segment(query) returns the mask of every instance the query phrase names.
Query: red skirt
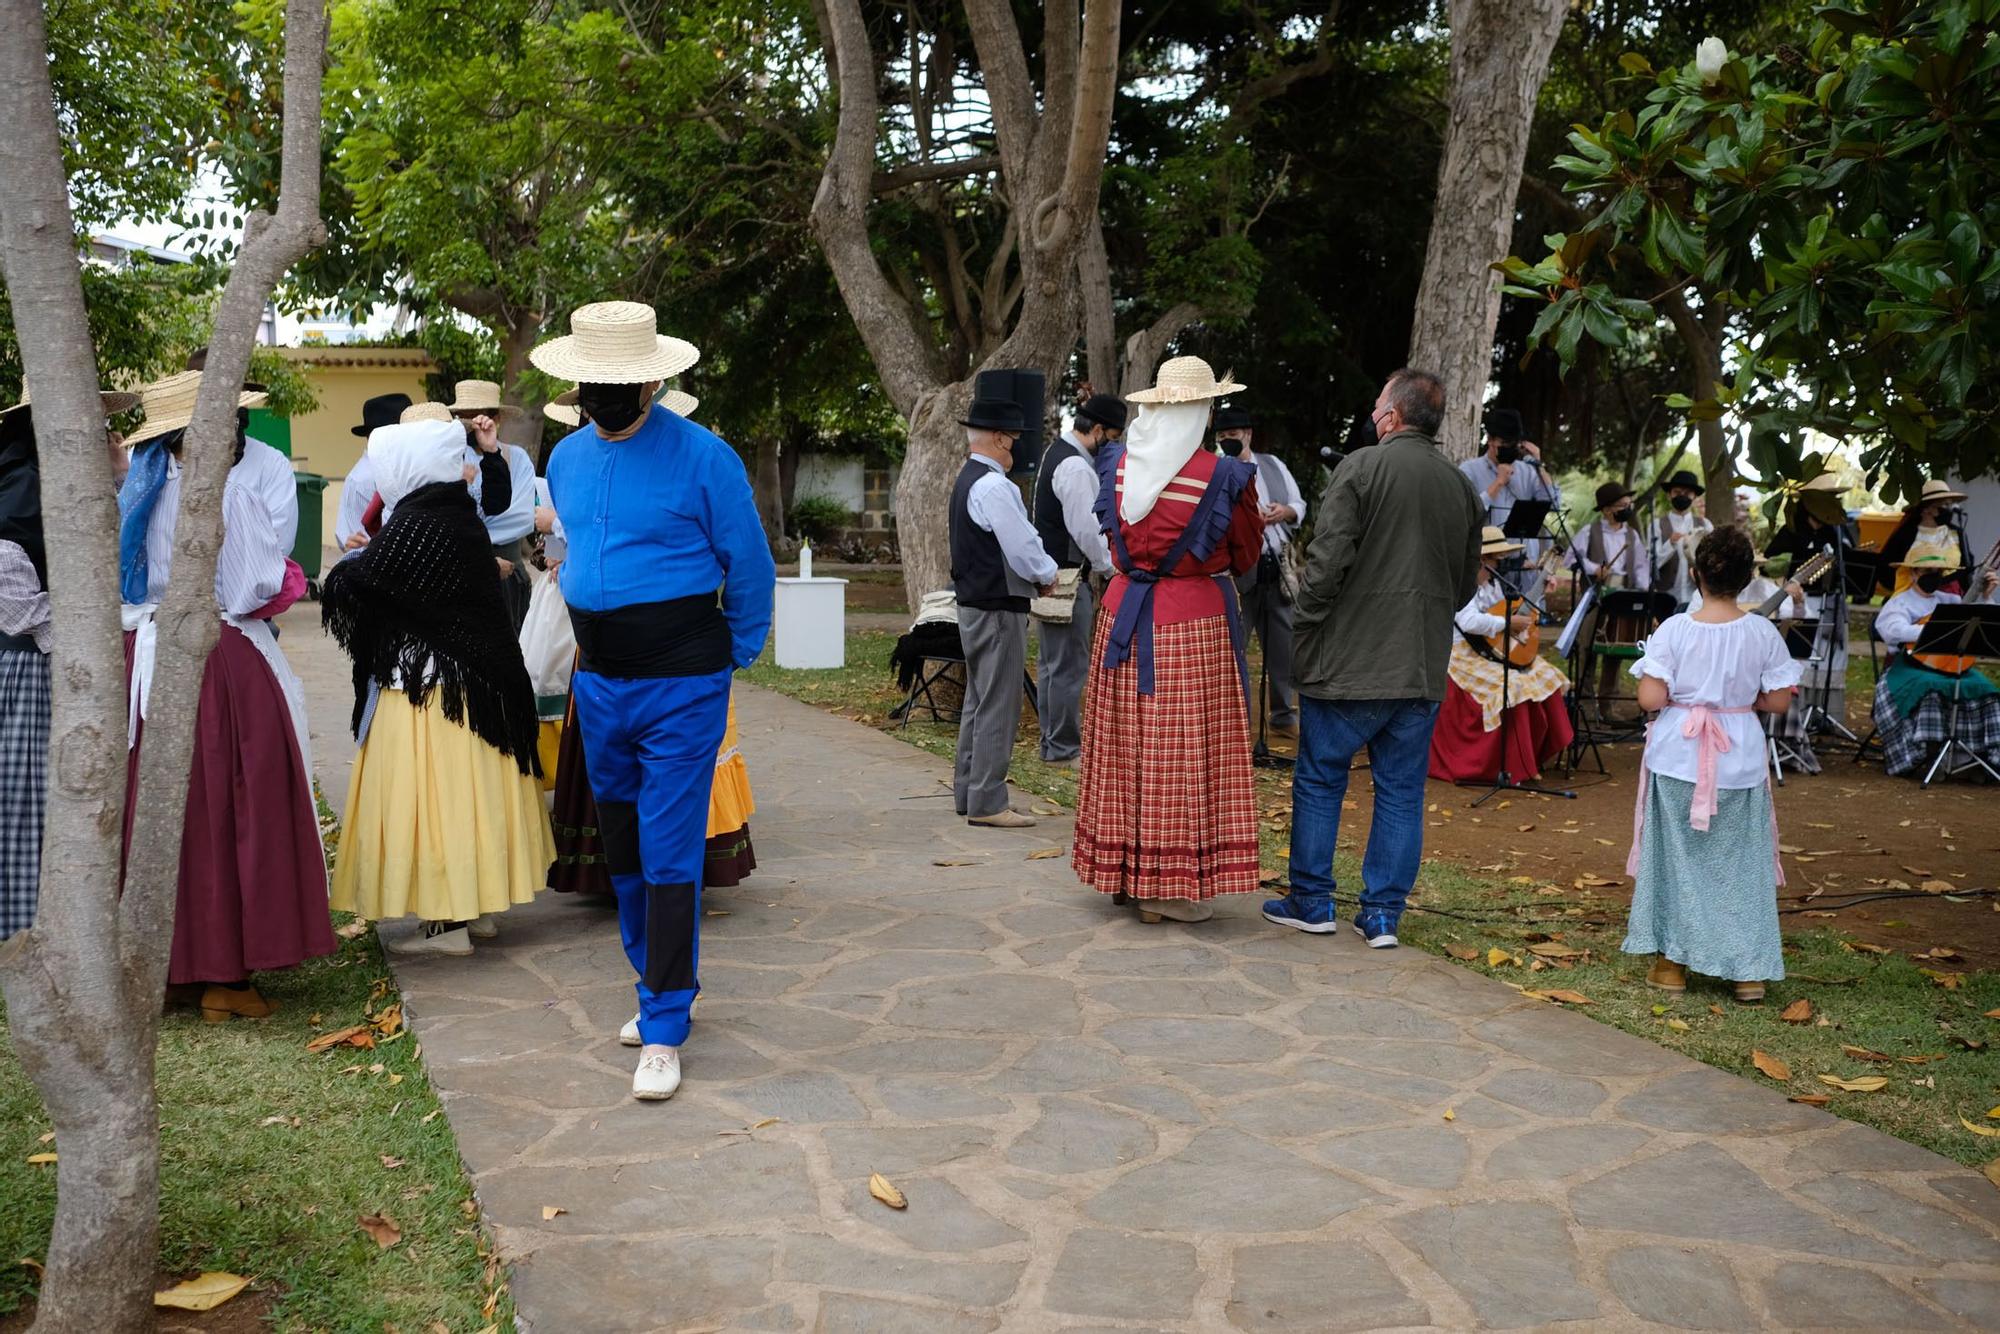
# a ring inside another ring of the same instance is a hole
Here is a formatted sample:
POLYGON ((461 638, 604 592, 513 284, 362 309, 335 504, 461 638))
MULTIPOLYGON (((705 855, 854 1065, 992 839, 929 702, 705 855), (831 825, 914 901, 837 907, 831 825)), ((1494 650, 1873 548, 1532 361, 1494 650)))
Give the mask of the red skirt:
MULTIPOLYGON (((329 914, 326 863, 318 832, 316 806, 284 693, 267 662, 239 629, 225 623, 205 666, 198 702, 181 846, 169 984, 239 981, 254 971, 283 969, 336 950, 329 914)), ((143 722, 138 742, 128 751, 128 784, 123 843, 128 851, 137 803, 143 722)), ((128 681, 134 634, 125 634, 128 681)))
MULTIPOLYGON (((1501 729, 1485 730, 1480 702, 1454 682, 1450 682, 1432 736, 1429 764, 1430 778, 1454 783, 1493 782, 1500 768, 1501 729)), ((1552 763, 1572 741, 1573 729, 1567 714, 1564 692, 1560 691, 1542 700, 1512 704, 1507 711, 1507 768, 1512 778, 1522 781, 1538 778, 1544 766, 1552 763)))
POLYGON ((1109 672, 1101 664, 1113 617, 1099 615, 1084 710, 1081 771, 1072 861, 1079 878, 1101 892, 1143 899, 1174 898, 1204 900, 1220 895, 1253 893, 1259 888, 1259 848, 1245 699, 1226 619, 1219 616, 1162 625, 1154 628, 1155 694, 1139 696, 1137 656, 1109 672))

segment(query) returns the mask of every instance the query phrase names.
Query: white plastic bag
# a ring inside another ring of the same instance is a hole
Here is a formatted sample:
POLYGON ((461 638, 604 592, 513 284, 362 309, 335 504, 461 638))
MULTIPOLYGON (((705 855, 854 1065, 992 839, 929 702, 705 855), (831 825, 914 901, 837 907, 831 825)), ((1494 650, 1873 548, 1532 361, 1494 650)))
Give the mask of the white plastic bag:
POLYGON ((537 696, 565 695, 570 687, 576 644, 566 605, 557 578, 545 574, 535 586, 519 640, 530 680, 537 696))

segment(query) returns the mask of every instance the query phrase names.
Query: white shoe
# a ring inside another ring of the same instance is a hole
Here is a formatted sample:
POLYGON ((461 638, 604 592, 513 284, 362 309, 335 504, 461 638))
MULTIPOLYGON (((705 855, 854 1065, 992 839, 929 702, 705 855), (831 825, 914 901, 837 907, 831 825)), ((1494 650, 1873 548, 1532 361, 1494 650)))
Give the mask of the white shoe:
POLYGON ((467 927, 470 937, 476 940, 494 940, 499 935, 498 918, 490 914, 483 914, 470 922, 467 927))
POLYGON ((467 957, 475 953, 468 931, 462 926, 448 928, 446 923, 426 922, 421 930, 409 936, 388 938, 384 945, 391 953, 409 956, 467 957))
POLYGON ((646 1048, 634 1076, 632 1090, 635 1099, 652 1101, 670 1099, 681 1084, 681 1068, 678 1048, 667 1046, 652 1046, 646 1048))
POLYGON ((618 1035, 620 1044, 626 1047, 638 1047, 642 1045, 642 1040, 639 1028, 639 1018, 636 1014, 632 1019, 626 1022, 621 1028, 618 1035))

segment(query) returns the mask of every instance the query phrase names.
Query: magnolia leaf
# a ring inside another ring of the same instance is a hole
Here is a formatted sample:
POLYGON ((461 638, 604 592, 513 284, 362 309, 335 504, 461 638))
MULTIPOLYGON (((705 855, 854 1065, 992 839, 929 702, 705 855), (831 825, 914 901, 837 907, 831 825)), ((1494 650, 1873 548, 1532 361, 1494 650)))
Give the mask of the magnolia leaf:
POLYGON ((1809 999, 1801 998, 1786 1006, 1780 1013, 1780 1019, 1786 1023, 1801 1024, 1810 1021, 1813 1016, 1813 1008, 1809 999))
POLYGON ((779 1123, 780 1118, 776 1117, 767 1117, 752 1124, 749 1129, 753 1131, 765 1128, 779 1123))
POLYGON ((1948 881, 1937 879, 1923 880, 1918 887, 1923 892, 1933 894, 1941 894, 1953 892, 1957 887, 1948 881))
POLYGON ((357 919, 336 929, 335 933, 340 939, 352 940, 366 934, 369 928, 369 922, 364 919, 357 919))
POLYGON ((1890 1063, 1895 1059, 1884 1053, 1856 1046, 1842 1044, 1842 1052, 1852 1058, 1877 1063, 1890 1063))
POLYGON ((1446 946, 1446 952, 1452 957, 1461 961, 1475 961, 1480 957, 1479 952, 1475 947, 1454 944, 1446 946))
POLYGON ((1876 1092, 1886 1087, 1889 1082, 1888 1077, 1876 1075, 1847 1079, 1832 1075, 1822 1074, 1818 1076, 1820 1082, 1843 1091, 1858 1092, 1876 1092))
POLYGON ((1997 1187, 2000 1187, 2000 1157, 1985 1164, 1981 1169, 1982 1174, 1997 1187))
POLYGON ((1759 1049, 1753 1049, 1751 1055, 1752 1063, 1759 1072, 1778 1082, 1788 1082, 1792 1077, 1792 1071, 1785 1062, 1759 1049))
POLYGON ((1447 1108, 1442 1115, 1442 1119, 1447 1122, 1451 1122, 1455 1121, 1456 1117, 1455 1109, 1447 1108))
POLYGON ((1486 958, 1487 967, 1497 968, 1509 963, 1519 963, 1508 951, 1498 947, 1491 947, 1487 953, 1486 958))
POLYGON ((1831 1101, 1830 1096, 1817 1094, 1802 1094, 1788 1097, 1789 1102, 1818 1107, 1827 1107, 1831 1101))
POLYGON ((166 1290, 155 1292, 154 1307, 199 1312, 212 1310, 231 1300, 248 1286, 250 1279, 227 1272, 206 1272, 166 1290))
POLYGON ((1962 1125, 1968 1130, 1983 1137, 2000 1138, 2000 1128, 1980 1126, 1960 1115, 1959 1119, 1962 1125))
POLYGON ((382 1167, 386 1170, 398 1170, 406 1165, 405 1159, 388 1155, 378 1155, 382 1167))
POLYGON ((1026 860, 1032 861, 1053 859, 1062 857, 1066 851, 1060 847, 1051 847, 1035 850, 1027 855, 1026 860))
POLYGON ((386 1250, 397 1245, 402 1238, 401 1228, 388 1214, 361 1215, 357 1221, 359 1227, 376 1242, 379 1248, 386 1250))
POLYGON ((1551 941, 1535 943, 1528 946, 1530 952, 1543 958, 1558 959, 1579 958, 1587 955, 1589 951, 1575 948, 1551 941))
POLYGON ((1667 1027, 1676 1031, 1689 1031, 1691 1026, 1684 1021, 1677 1018, 1669 1018, 1665 1021, 1667 1027))
POLYGON ((26 1156, 25 1161, 30 1165, 42 1165, 53 1164, 58 1161, 58 1154, 54 1152, 41 1152, 26 1156))
POLYGON ((1524 990, 1523 994, 1532 997, 1565 1004, 1580 1005, 1587 1005, 1595 1003, 1591 999, 1574 990, 1559 989, 1555 990, 1524 990))
POLYGON ((349 1027, 316 1036, 305 1045, 309 1053, 325 1052, 339 1046, 348 1045, 364 1049, 372 1049, 374 1041, 369 1025, 363 1024, 349 1027))
POLYGON ((907 1209, 907 1199, 899 1189, 879 1173, 872 1173, 869 1180, 869 1192, 876 1199, 888 1207, 897 1210, 907 1209))
POLYGON ((546 1205, 541 1208, 542 1217, 544 1222, 552 1221, 559 1216, 569 1212, 565 1207, 546 1205))
POLYGON ((1843 948, 1853 952, 1859 952, 1877 955, 1886 955, 1893 952, 1888 948, 1864 942, 1854 941, 1842 941, 1843 948))

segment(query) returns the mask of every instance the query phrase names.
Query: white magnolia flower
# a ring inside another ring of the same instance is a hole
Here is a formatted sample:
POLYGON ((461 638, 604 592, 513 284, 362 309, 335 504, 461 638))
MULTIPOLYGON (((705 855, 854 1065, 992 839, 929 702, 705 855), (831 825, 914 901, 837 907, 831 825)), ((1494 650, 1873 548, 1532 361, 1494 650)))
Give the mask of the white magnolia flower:
POLYGON ((1695 55, 1695 65, 1704 85, 1711 86, 1718 82, 1728 54, 1725 44, 1720 38, 1709 36, 1699 43, 1695 55))

